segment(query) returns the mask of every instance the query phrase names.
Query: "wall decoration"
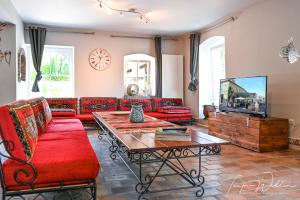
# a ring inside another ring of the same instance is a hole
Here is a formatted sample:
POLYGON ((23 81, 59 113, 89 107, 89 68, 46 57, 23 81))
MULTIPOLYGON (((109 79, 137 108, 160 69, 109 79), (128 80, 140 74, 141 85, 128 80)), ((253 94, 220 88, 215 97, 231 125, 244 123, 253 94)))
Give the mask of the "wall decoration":
POLYGON ((110 66, 111 62, 111 57, 108 51, 104 49, 98 48, 90 52, 89 57, 89 63, 91 67, 97 70, 101 70, 100 71, 107 69, 110 66))
MULTIPOLYGON (((0 22, 0 31, 2 31, 7 24, 2 22, 0 22)), ((1 38, 0 36, 0 43, 2 39, 1 38)))
POLYGON ((5 51, 4 54, 4 58, 6 63, 10 66, 11 60, 11 55, 12 55, 11 51, 5 51))
POLYGON ((288 45, 281 48, 280 51, 279 56, 283 58, 287 58, 287 61, 291 64, 295 63, 298 59, 300 56, 297 49, 296 49, 295 45, 293 41, 293 40, 292 36, 288 41, 288 45))
POLYGON ((23 48, 22 47, 19 51, 18 56, 18 82, 25 81, 26 81, 26 59, 25 52, 23 48))
MULTIPOLYGON (((4 63, 2 62, 4 61, 10 66, 12 54, 12 52, 8 50, 1 50, 0 48, 0 64, 4 63)), ((8 24, 1 22, 0 23, 0 31, 3 31, 5 26, 8 24)), ((2 42, 2 38, 0 36, 0 42, 2 42)))
POLYGON ((0 49, 0 63, 1 65, 5 57, 4 52, 3 53, 0 49))

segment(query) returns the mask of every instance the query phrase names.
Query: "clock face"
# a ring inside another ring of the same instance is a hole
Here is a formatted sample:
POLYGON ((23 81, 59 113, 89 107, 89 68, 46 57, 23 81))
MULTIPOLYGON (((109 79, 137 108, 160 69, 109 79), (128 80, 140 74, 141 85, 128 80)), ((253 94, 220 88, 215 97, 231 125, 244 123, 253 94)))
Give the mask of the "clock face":
POLYGON ((97 70, 104 70, 108 68, 110 66, 111 62, 111 57, 109 53, 104 49, 97 48, 91 52, 89 56, 89 60, 90 66, 97 70))

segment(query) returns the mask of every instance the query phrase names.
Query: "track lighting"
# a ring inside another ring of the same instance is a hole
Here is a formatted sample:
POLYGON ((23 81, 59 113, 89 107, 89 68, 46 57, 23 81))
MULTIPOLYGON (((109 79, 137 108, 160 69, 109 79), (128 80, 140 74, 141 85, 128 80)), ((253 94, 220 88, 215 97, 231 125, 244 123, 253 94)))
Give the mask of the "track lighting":
POLYGON ((121 16, 124 16, 124 13, 130 13, 138 15, 140 19, 141 20, 145 22, 147 25, 150 21, 150 19, 143 13, 134 8, 126 9, 117 9, 112 7, 108 4, 107 3, 106 1, 101 0, 97 0, 99 4, 100 9, 101 8, 105 8, 107 10, 107 14, 108 13, 111 13, 112 11, 119 12, 120 17, 121 16), (108 11, 109 9, 109 12, 108 11))

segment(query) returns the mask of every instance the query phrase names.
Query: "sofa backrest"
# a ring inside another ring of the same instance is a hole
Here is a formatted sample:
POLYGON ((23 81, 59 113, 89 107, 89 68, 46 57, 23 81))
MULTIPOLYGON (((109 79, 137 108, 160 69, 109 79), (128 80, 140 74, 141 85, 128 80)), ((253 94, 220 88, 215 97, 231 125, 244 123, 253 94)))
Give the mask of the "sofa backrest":
POLYGON ((183 102, 181 98, 152 98, 153 111, 155 112, 159 109, 157 108, 168 106, 183 106, 183 102))
POLYGON ((36 122, 33 110, 31 106, 28 102, 23 100, 14 102, 0 107, 0 127, 2 139, 9 142, 10 144, 5 146, 7 152, 13 157, 20 159, 24 161, 29 161, 32 157, 36 147, 37 143, 38 135, 38 131, 36 122))
POLYGON ((89 114, 93 112, 114 111, 116 111, 117 110, 118 102, 117 98, 113 97, 81 97, 79 101, 80 113, 81 114, 89 114))
POLYGON ((76 112, 77 114, 78 110, 78 99, 76 98, 46 98, 46 99, 48 103, 50 108, 56 109, 61 108, 70 109, 74 109, 76 112))
POLYGON ((151 101, 150 99, 119 99, 119 110, 124 111, 130 111, 131 109, 131 105, 134 104, 142 104, 143 108, 143 111, 146 112, 152 112, 152 108, 151 101))

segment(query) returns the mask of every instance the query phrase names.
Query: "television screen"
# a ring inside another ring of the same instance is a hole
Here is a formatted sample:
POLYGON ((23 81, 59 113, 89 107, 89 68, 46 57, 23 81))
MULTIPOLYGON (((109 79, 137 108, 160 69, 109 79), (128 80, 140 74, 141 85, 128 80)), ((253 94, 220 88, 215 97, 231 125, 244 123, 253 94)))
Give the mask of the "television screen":
POLYGON ((238 112, 251 114, 258 115, 265 117, 266 116, 267 98, 267 76, 259 76, 255 77, 235 78, 226 79, 222 79, 220 83, 220 102, 219 107, 220 111, 233 112, 238 112))

